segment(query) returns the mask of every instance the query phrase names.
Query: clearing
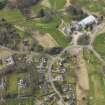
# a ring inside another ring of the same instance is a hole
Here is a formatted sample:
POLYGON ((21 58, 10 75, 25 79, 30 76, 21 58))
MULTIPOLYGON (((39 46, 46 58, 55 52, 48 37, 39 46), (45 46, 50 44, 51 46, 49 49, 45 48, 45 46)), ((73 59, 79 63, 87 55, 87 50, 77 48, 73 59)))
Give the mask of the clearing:
POLYGON ((105 33, 100 33, 102 34, 99 34, 96 38, 94 42, 94 47, 97 52, 105 59, 105 33))
POLYGON ((88 71, 89 75, 89 77, 90 89, 88 95, 89 96, 88 101, 89 105, 104 105, 105 103, 105 84, 104 84, 105 82, 104 77, 101 70, 102 70, 102 66, 99 61, 94 55, 94 54, 86 49, 84 49, 84 58, 86 61, 88 71))
POLYGON ((43 35, 38 32, 36 33, 34 33, 33 38, 36 39, 39 43, 41 45, 45 48, 50 48, 58 46, 57 42, 48 34, 43 34, 43 35))

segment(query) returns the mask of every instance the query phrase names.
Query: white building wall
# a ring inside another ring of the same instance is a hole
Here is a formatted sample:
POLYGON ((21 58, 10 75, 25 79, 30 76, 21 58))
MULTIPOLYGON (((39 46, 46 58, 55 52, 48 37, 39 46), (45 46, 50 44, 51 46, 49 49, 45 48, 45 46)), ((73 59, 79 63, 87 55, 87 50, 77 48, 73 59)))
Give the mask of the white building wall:
POLYGON ((95 17, 91 15, 87 17, 78 23, 80 25, 84 28, 87 26, 85 25, 89 25, 93 23, 97 23, 97 21, 95 17))

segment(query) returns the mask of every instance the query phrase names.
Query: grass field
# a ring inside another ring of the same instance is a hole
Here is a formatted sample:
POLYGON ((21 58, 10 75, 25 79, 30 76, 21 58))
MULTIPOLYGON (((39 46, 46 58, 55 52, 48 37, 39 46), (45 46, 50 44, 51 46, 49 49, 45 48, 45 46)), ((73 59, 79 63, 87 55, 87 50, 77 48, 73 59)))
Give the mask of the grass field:
MULTIPOLYGON (((7 56, 11 56, 13 54, 11 52, 3 50, 0 50, 0 58, 7 56)), ((3 64, 0 64, 0 71, 4 69, 3 68, 7 65, 3 64)))
POLYGON ((66 4, 66 0, 59 0, 61 1, 57 0, 49 0, 49 2, 51 6, 52 9, 55 10, 63 9, 64 5, 66 4))
POLYGON ((7 105, 19 105, 20 102, 21 104, 22 105, 33 105, 33 100, 30 96, 30 98, 22 99, 24 100, 20 99, 9 99, 5 101, 9 104, 7 105))
POLYGON ((89 103, 88 101, 89 104, 87 105, 105 105, 105 89, 104 78, 101 72, 101 65, 97 58, 89 51, 85 49, 84 52, 84 59, 86 60, 87 64, 88 71, 89 75, 90 88, 89 95, 89 101, 88 99, 89 103))
MULTIPOLYGON (((15 73, 11 74, 8 78, 8 85, 7 92, 10 93, 18 93, 18 84, 17 84, 21 78, 22 80, 26 74, 18 74, 15 73)), ((20 90, 24 93, 29 91, 30 90, 26 88, 26 89, 23 90, 25 91, 20 90)))
MULTIPOLYGON (((101 76, 101 74, 93 74, 95 75, 91 76, 91 81, 90 79, 91 83, 91 88, 95 89, 93 91, 94 96, 93 94, 93 98, 94 97, 92 101, 90 101, 94 104, 92 105, 104 105, 105 103, 105 88, 103 87, 105 87, 103 79, 101 76)), ((90 104, 91 104, 91 103, 90 102, 90 104)))
POLYGON ((56 41, 61 47, 66 47, 68 44, 69 43, 63 34, 64 33, 62 33, 59 31, 58 31, 57 27, 60 25, 61 21, 58 17, 54 17, 52 21, 48 23, 44 23, 46 22, 39 20, 37 22, 36 20, 34 24, 31 20, 30 24, 28 23, 22 23, 24 24, 28 24, 26 25, 33 28, 34 27, 40 31, 45 33, 49 33, 56 41))
POLYGON ((8 21, 14 23, 16 23, 24 21, 24 17, 21 15, 20 11, 16 9, 11 10, 7 9, 9 10, 5 9, 4 10, 0 10, 0 17, 2 17, 6 19, 8 21))
POLYGON ((6 103, 8 103, 8 105, 18 105, 18 100, 16 99, 10 99, 6 100, 6 103))
POLYGON ((75 2, 81 6, 85 7, 87 9, 92 12, 96 12, 102 14, 103 15, 104 14, 105 16, 104 9, 105 5, 105 1, 103 0, 78 0, 75 2))
POLYGON ((18 30, 16 30, 20 37, 23 38, 25 36, 25 32, 21 31, 17 29, 18 30))
POLYGON ((37 29, 42 32, 47 33, 49 33, 56 41, 61 47, 64 47, 68 45, 68 43, 64 35, 59 31, 58 31, 57 27, 59 26, 61 22, 60 18, 59 18, 55 16, 51 22, 45 23, 44 21, 40 20, 30 21, 32 20, 26 20, 19 11, 20 10, 15 9, 11 11, 12 10, 7 9, 9 10, 4 10, 0 11, 0 16, 4 17, 7 21, 12 23, 13 24, 17 25, 21 27, 25 27, 27 29, 37 29))
POLYGON ((101 33, 103 34, 98 35, 95 40, 94 45, 95 50, 105 59, 105 33, 101 33))

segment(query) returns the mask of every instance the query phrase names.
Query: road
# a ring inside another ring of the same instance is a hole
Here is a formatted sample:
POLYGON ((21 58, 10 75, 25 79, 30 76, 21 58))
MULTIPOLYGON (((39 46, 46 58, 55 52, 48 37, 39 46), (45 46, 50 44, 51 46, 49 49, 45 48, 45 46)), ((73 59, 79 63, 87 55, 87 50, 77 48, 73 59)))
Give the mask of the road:
POLYGON ((62 95, 60 93, 56 88, 53 81, 52 72, 52 66, 55 61, 62 55, 62 53, 68 49, 70 48, 68 47, 64 49, 57 57, 53 58, 52 59, 51 63, 49 64, 48 71, 49 80, 53 89, 59 97, 61 102, 62 102, 63 105, 65 105, 62 95))
MULTIPOLYGON (((90 45, 86 46, 83 46, 77 45, 76 41, 75 44, 71 44, 73 45, 69 44, 69 46, 68 46, 57 56, 52 58, 52 59, 49 65, 48 72, 49 80, 51 84, 52 87, 56 93, 59 97, 61 102, 65 105, 62 95, 60 93, 56 88, 52 79, 53 79, 52 74, 51 70, 52 71, 52 69, 51 69, 53 64, 66 50, 70 50, 72 48, 76 48, 74 47, 81 48, 87 48, 94 53, 95 56, 99 59, 101 63, 105 64, 105 62, 101 56, 102 55, 98 54, 92 46, 93 43, 95 39, 99 32, 100 34, 101 30, 105 27, 105 21, 102 22, 104 23, 102 23, 95 28, 91 34, 91 40, 90 45)), ((15 53, 27 53, 25 52, 15 51, 6 47, 0 46, 0 49, 3 50, 9 51, 15 53)), ((24 31, 24 28, 23 28, 16 26, 15 27, 22 31, 24 31)))
POLYGON ((89 50, 93 52, 93 53, 102 64, 105 65, 105 61, 97 51, 91 46, 87 47, 89 50))
POLYGON ((79 45, 75 42, 76 43, 72 43, 72 46, 70 43, 69 46, 64 49, 57 57, 53 58, 49 66, 48 72, 49 76, 49 80, 51 84, 52 87, 56 93, 59 97, 62 103, 65 105, 62 95, 60 93, 56 88, 52 79, 53 79, 52 74, 51 70, 52 71, 52 69, 51 69, 53 64, 62 54, 63 53, 67 50, 70 50, 72 48, 76 48, 74 47, 81 48, 86 48, 93 52, 93 54, 98 58, 96 59, 100 59, 98 60, 103 64, 105 64, 105 62, 103 58, 102 58, 100 54, 99 55, 97 51, 95 51, 95 50, 92 46, 93 43, 99 32, 100 33, 101 32, 105 25, 105 20, 104 22, 100 24, 100 25, 95 28, 96 29, 92 31, 94 32, 91 33, 92 38, 91 36, 91 41, 89 45, 79 45))
POLYGON ((93 32, 90 33, 91 40, 90 44, 92 45, 98 34, 99 35, 105 27, 105 19, 103 22, 94 28, 93 32))
POLYGON ((70 45, 64 49, 58 56, 52 58, 52 60, 49 65, 48 70, 48 72, 49 80, 53 89, 59 97, 61 102, 62 102, 63 105, 65 105, 62 95, 60 93, 56 88, 54 84, 54 83, 52 75, 52 66, 57 59, 67 50, 69 50, 73 48, 85 48, 83 47, 88 48, 88 46, 84 46, 76 45, 72 45, 68 44, 70 45))

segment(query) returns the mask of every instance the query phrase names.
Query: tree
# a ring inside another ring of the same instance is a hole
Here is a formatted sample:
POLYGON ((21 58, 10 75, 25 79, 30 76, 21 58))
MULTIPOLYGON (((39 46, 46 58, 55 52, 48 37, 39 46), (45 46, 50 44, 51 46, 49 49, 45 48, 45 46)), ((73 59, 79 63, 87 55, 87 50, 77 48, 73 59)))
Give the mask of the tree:
POLYGON ((3 9, 5 6, 7 2, 7 0, 0 0, 0 9, 3 9))
POLYGON ((38 3, 40 1, 38 0, 17 0, 17 3, 18 7, 27 8, 32 6, 33 5, 38 3))
POLYGON ((11 24, 6 21, 5 22, 2 18, 0 21, 0 30, 1 28, 0 33, 0 45, 13 49, 18 48, 16 47, 19 42, 20 42, 20 37, 18 33, 16 31, 15 27, 11 25, 11 24))
POLYGON ((63 49, 62 47, 54 47, 50 49, 49 49, 48 53, 52 55, 55 55, 60 53, 63 49))
POLYGON ((78 44, 81 45, 88 45, 90 43, 90 39, 89 35, 87 35, 83 34, 85 35, 80 36, 78 40, 78 44))
POLYGON ((31 47, 31 50, 37 52, 43 52, 44 50, 43 46, 39 45, 37 41, 33 43, 31 47))
POLYGON ((75 20, 80 20, 87 16, 87 14, 82 11, 84 10, 80 9, 82 8, 76 5, 69 5, 71 6, 67 7, 66 12, 72 15, 72 18, 75 20))

